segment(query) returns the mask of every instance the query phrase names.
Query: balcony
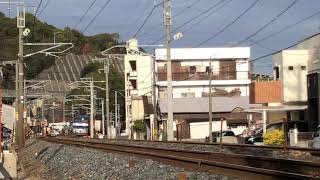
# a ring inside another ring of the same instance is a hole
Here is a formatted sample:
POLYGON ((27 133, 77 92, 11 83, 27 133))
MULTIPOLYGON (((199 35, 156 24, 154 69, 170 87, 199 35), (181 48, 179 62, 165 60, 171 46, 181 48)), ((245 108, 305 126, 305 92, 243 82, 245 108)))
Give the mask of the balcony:
POLYGON ((137 71, 130 71, 129 74, 130 77, 137 77, 137 71))
MULTIPOLYGON (((195 81, 200 80, 198 81, 205 80, 209 80, 209 73, 205 72, 197 72, 193 73, 187 72, 182 72, 178 73, 172 73, 172 80, 175 81, 195 81)), ((239 71, 222 71, 218 72, 213 72, 211 79, 214 80, 237 80, 237 73, 241 72, 239 71)), ((158 81, 166 81, 167 79, 167 74, 162 72, 161 73, 157 73, 157 77, 158 81)), ((244 71, 240 73, 243 74, 248 74, 248 71, 244 71)))

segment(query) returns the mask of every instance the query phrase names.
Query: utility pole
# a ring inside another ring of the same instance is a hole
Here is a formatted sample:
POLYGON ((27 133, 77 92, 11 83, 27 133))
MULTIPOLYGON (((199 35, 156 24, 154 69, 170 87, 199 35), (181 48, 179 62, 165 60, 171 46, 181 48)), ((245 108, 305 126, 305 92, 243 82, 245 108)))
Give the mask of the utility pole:
POLYGON ((24 97, 24 91, 23 93, 24 87, 23 88, 24 83, 24 79, 23 62, 23 29, 25 26, 25 10, 24 6, 18 6, 17 11, 18 15, 17 16, 17 26, 19 30, 19 43, 18 64, 18 91, 17 96, 18 94, 18 100, 17 104, 18 108, 18 118, 17 127, 16 140, 18 147, 18 149, 21 149, 24 145, 25 138, 24 129, 23 111, 24 97))
POLYGON ((105 134, 105 122, 103 121, 105 121, 104 106, 104 100, 102 97, 101 101, 102 105, 101 109, 102 108, 101 112, 102 110, 102 119, 101 123, 102 129, 102 134, 104 138, 105 134))
POLYGON ((117 132, 118 122, 117 124, 118 118, 118 105, 117 98, 118 100, 117 95, 117 91, 115 91, 115 105, 114 103, 115 109, 114 108, 115 114, 115 122, 116 134, 117 136, 117 132))
POLYGON ((63 97, 63 108, 62 106, 63 112, 63 121, 65 124, 65 97, 63 97))
POLYGON ((94 95, 93 82, 91 79, 90 84, 90 104, 91 102, 90 107, 90 138, 94 138, 94 122, 93 124, 94 118, 94 101, 93 103, 94 99, 94 95))
POLYGON ((108 139, 111 139, 112 136, 111 135, 110 117, 109 110, 109 77, 108 79, 109 71, 109 60, 105 61, 104 62, 104 67, 105 77, 106 89, 105 87, 106 91, 106 117, 107 131, 107 135, 108 139))
POLYGON ((164 0, 164 14, 165 18, 166 34, 166 42, 167 62, 167 96, 168 100, 167 105, 168 110, 167 125, 167 131, 166 140, 171 141, 173 140, 173 114, 172 99, 173 101, 172 92, 172 76, 171 57, 171 51, 170 47, 171 35, 171 26, 172 22, 171 15, 171 1, 169 0, 164 0))
POLYGON ((151 132, 152 132, 151 137, 152 140, 158 140, 158 124, 157 107, 157 97, 156 90, 157 92, 156 87, 156 62, 154 57, 153 60, 154 58, 153 67, 153 107, 154 117, 153 128, 151 132))
POLYGON ((212 84, 211 82, 212 78, 212 61, 210 56, 209 63, 209 141, 210 143, 213 142, 212 131, 212 86, 211 88, 212 84))

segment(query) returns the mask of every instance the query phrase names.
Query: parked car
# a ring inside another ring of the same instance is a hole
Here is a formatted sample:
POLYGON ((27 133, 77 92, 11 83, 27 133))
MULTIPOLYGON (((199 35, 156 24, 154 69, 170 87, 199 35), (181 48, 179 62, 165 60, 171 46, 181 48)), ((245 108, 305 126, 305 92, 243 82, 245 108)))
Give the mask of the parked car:
MULTIPOLYGON (((234 133, 233 131, 229 130, 225 131, 222 131, 222 142, 225 143, 237 143, 237 138, 234 133)), ((212 136, 213 138, 212 142, 219 142, 220 140, 220 131, 214 131, 216 132, 212 132, 212 136)), ((209 141, 209 137, 206 137, 206 141, 209 141)))
MULTIPOLYGON (((252 135, 245 138, 245 144, 258 144, 263 143, 263 128, 260 128, 252 135)), ((290 121, 286 124, 288 125, 287 130, 287 132, 295 126, 297 127, 299 132, 302 132, 306 131, 307 126, 305 122, 301 121, 290 121)), ((267 128, 266 126, 267 131, 270 131, 276 129, 281 129, 283 126, 283 122, 278 122, 280 121, 276 122, 275 122, 267 124, 267 128)))
POLYGON ((50 131, 50 136, 55 136, 59 135, 59 129, 51 128, 50 131))

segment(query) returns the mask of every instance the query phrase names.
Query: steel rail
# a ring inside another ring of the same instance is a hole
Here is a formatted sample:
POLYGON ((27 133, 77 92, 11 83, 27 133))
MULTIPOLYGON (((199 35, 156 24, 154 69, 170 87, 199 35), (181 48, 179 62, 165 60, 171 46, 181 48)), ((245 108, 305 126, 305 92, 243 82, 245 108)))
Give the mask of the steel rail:
POLYGON ((305 161, 283 159, 246 155, 218 153, 203 151, 196 151, 176 149, 139 146, 133 145, 98 142, 83 140, 79 140, 63 138, 43 138, 44 140, 52 142, 78 146, 83 147, 88 147, 96 149, 103 150, 110 152, 121 153, 145 157, 162 161, 190 169, 200 171, 205 171, 215 173, 219 173, 231 176, 234 176, 241 179, 253 179, 257 178, 268 179, 273 179, 277 178, 282 179, 310 179, 319 177, 320 167, 320 163, 316 163, 305 161))
MULTIPOLYGON (((219 143, 202 142, 190 141, 160 141, 140 140, 136 140, 116 139, 110 139, 108 140, 115 141, 119 141, 136 142, 149 143, 166 144, 170 143, 175 144, 184 144, 189 145, 187 144, 194 145, 206 145, 219 146, 219 143)), ((257 149, 276 150, 284 150, 283 146, 265 145, 257 145, 243 144, 239 144, 223 143, 223 146, 229 148, 249 149, 257 149)), ((308 152, 315 155, 320 155, 320 149, 315 148, 295 147, 287 147, 287 150, 308 152)))

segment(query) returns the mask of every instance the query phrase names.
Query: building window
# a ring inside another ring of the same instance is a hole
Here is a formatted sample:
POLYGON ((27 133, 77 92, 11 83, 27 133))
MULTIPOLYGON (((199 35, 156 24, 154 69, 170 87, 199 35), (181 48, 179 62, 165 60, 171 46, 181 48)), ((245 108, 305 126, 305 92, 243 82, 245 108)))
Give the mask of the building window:
POLYGON ((131 67, 132 70, 135 71, 136 71, 137 67, 136 66, 136 61, 134 60, 130 60, 129 63, 131 67))
POLYGON ((186 93, 181 93, 181 97, 186 98, 188 98, 195 97, 195 93, 193 92, 190 92, 186 93))
POLYGON ((306 66, 301 66, 301 70, 306 70, 306 66))
POLYGON ((276 81, 278 78, 279 80, 279 67, 277 66, 275 67, 274 68, 274 73, 276 81))
POLYGON ((209 70, 209 66, 206 66, 206 68, 205 72, 208 73, 209 73, 210 69, 209 70))
POLYGON ((131 84, 133 88, 133 89, 137 89, 137 80, 130 80, 131 84))
POLYGON ((293 66, 289 66, 288 68, 289 70, 293 70, 294 69, 293 66))
POLYGON ((195 74, 196 72, 196 66, 191 66, 189 67, 190 73, 191 74, 195 74))

